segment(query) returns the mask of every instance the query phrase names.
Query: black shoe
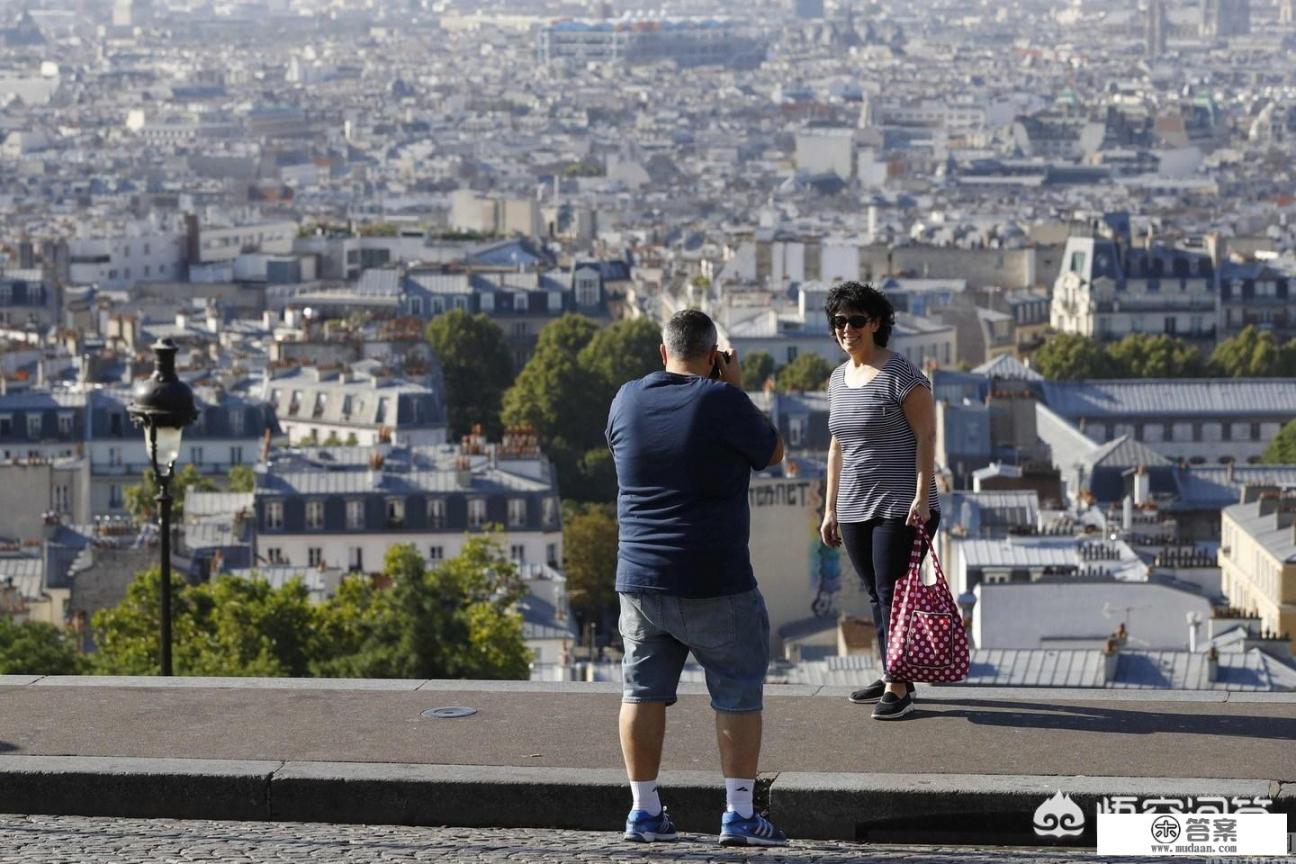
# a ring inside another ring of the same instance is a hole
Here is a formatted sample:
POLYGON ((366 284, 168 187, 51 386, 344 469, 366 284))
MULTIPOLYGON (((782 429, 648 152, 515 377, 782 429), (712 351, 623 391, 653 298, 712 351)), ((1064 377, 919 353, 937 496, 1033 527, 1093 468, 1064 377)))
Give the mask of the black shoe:
MULTIPOLYGON (((865 688, 852 692, 849 697, 849 701, 858 704, 870 704, 878 702, 885 691, 885 682, 879 679, 865 688)), ((908 695, 911 699, 916 698, 914 684, 906 683, 908 695)))
POLYGON ((914 707, 912 696, 906 694, 903 698, 892 693, 888 692, 883 694, 872 713, 873 719, 891 720, 900 718, 912 711, 914 707))

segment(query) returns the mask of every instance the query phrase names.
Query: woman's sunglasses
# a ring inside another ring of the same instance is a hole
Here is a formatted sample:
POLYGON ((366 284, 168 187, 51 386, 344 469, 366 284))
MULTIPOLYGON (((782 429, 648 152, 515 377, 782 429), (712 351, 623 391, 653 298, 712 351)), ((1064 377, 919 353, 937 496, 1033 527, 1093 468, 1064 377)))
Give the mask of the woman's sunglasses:
POLYGON ((844 330, 848 325, 858 330, 863 329, 872 318, 866 315, 859 315, 843 316, 839 315, 833 317, 831 320, 832 327, 836 330, 844 330))

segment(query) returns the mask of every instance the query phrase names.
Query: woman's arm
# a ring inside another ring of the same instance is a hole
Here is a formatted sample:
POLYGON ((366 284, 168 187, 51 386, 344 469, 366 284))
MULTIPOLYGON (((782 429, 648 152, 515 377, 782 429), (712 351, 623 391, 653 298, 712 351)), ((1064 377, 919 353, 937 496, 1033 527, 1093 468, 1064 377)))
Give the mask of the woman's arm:
POLYGON ((836 503, 842 466, 842 455, 840 443, 834 435, 829 448, 826 478, 825 511, 821 529, 821 539, 827 546, 840 546, 840 534, 838 529, 836 513, 836 503))
POLYGON ((935 471, 935 457, 936 431, 934 401, 932 391, 925 386, 914 386, 904 400, 902 406, 907 421, 917 441, 916 456, 916 491, 907 520, 907 524, 926 523, 930 517, 929 491, 935 471))

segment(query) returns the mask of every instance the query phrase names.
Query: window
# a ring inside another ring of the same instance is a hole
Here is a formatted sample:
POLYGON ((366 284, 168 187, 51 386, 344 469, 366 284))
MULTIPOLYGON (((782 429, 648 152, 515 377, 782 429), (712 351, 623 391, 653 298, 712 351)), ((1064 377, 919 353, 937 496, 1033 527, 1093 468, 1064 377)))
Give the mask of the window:
POLYGON ((405 524, 405 502, 403 498, 388 498, 386 501, 386 528, 403 528, 405 524))
POLYGON ((1144 425, 1140 423, 1134 425, 1134 439, 1140 442, 1145 440, 1144 435, 1144 425))
POLYGON ((1069 269, 1070 272, 1079 273, 1084 270, 1086 261, 1086 253, 1079 251, 1072 253, 1069 269))
POLYGON ((576 280, 575 289, 577 305, 584 307, 593 306, 598 304, 599 284, 598 276, 583 276, 576 280))
POLYGON ((319 547, 308 547, 308 566, 317 568, 322 567, 322 549, 319 547))
POLYGON ((508 518, 510 527, 518 527, 525 524, 527 517, 527 503, 526 499, 520 498, 511 498, 509 502, 508 518))
POLYGON ((1165 423, 1163 429, 1162 441, 1174 441, 1174 423, 1165 423))
POLYGON ((529 301, 528 294, 524 292, 516 292, 513 296, 513 307, 515 312, 527 312, 529 309, 529 301))
POLYGON ((195 465, 200 465, 203 460, 203 448, 199 446, 191 446, 189 449, 190 453, 189 458, 190 462, 195 465))
POLYGON ((512 332, 513 338, 525 338, 527 335, 527 326, 526 322, 513 322, 512 332))
POLYGON ((1201 423, 1192 423, 1192 438, 1193 442, 1201 442, 1203 439, 1203 428, 1201 423))
POLYGON ((517 563, 525 563, 525 547, 521 544, 512 544, 510 548, 510 556, 511 560, 517 563))
POLYGON ((72 434, 74 416, 70 413, 60 413, 58 416, 58 430, 60 435, 65 436, 72 434))
POLYGON ((423 297, 414 296, 409 299, 410 314, 417 316, 422 316, 423 312, 423 297))
POLYGON ((230 465, 239 465, 243 464, 243 448, 240 446, 232 446, 230 449, 230 465))
POLYGON ((348 569, 352 572, 359 572, 363 571, 363 547, 351 546, 348 552, 348 569))
POLYGON ((120 466, 122 463, 120 447, 110 447, 108 450, 108 464, 111 466, 120 466))
POLYGON ((40 439, 42 436, 42 417, 38 414, 27 414, 28 436, 31 439, 40 439))
POLYGON ((120 437, 123 432, 123 415, 116 413, 110 414, 109 423, 110 433, 114 436, 120 437))
POLYGON ((553 528, 557 526, 559 517, 559 508, 558 499, 553 497, 547 497, 543 499, 543 524, 545 528, 553 528))
POLYGON ((548 543, 546 546, 546 563, 552 567, 558 567, 559 565, 556 543, 548 543))
POLYGON ((281 529, 283 526, 283 503, 280 501, 270 501, 266 503, 265 516, 266 529, 281 529))
POLYGON ((109 486, 109 507, 113 509, 120 509, 123 505, 122 486, 114 484, 109 486))
POLYGON ((1250 436, 1252 441, 1257 441, 1261 440, 1261 423, 1250 423, 1250 436))
POLYGON ((312 418, 318 418, 324 415, 326 404, 326 394, 322 392, 317 393, 312 413, 312 418))
POLYGON ((1226 441, 1232 441, 1232 425, 1228 422, 1223 422, 1221 425, 1221 440, 1226 441))
POLYGON ((468 515, 469 527, 476 528, 483 527, 486 521, 486 499, 476 498, 468 501, 468 515))
POLYGON ((790 363, 796 360, 797 354, 797 346, 787 346, 787 362, 790 363))
POLYGON ((803 438, 805 421, 805 417, 793 417, 789 419, 789 443, 793 446, 800 446, 803 438))
POLYGON ((281 565, 287 563, 283 555, 281 547, 268 547, 266 551, 266 556, 269 563, 276 565, 281 565))
POLYGON ((437 545, 429 546, 429 552, 428 561, 441 561, 444 557, 444 550, 443 546, 437 545))
POLYGON ((347 500, 347 529, 360 529, 364 527, 364 504, 363 500, 357 499, 347 500))
POLYGON ((562 296, 561 292, 555 291, 547 292, 547 309, 550 314, 559 314, 562 310, 562 296))
POLYGON ((344 395, 342 403, 342 414, 344 418, 349 418, 352 412, 352 397, 349 395, 344 395))
POLYGON ((306 502, 306 507, 305 516, 307 528, 316 530, 324 528, 324 502, 319 500, 311 500, 306 502))
POLYGON ((69 488, 67 484, 60 484, 55 486, 54 491, 54 508, 57 512, 64 513, 70 511, 69 500, 69 488))
POLYGON ((445 499, 428 499, 427 514, 428 527, 432 529, 440 529, 445 527, 445 499))
POLYGON ((293 390, 291 393, 291 400, 289 406, 288 413, 291 415, 295 415, 299 412, 302 393, 300 390, 293 390))
POLYGON ((8 414, 6 415, 0 415, 0 435, 11 435, 13 432, 13 416, 8 414))
POLYGON ((388 399, 379 397, 375 422, 380 423, 385 423, 386 421, 387 405, 388 399))
POLYGON ((1177 319, 1172 316, 1165 318, 1165 328, 1164 333, 1172 335, 1177 332, 1177 319))

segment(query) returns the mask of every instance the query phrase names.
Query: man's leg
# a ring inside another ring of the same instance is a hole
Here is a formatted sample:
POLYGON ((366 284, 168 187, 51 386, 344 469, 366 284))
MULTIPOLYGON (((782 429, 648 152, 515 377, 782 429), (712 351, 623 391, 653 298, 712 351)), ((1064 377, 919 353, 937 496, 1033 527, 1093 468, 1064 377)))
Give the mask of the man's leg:
POLYGON ((751 818, 754 811, 753 799, 762 737, 762 711, 740 713, 716 711, 716 730, 723 774, 725 778, 727 807, 745 818, 751 818))
POLYGON ((658 776, 661 761, 666 723, 666 704, 662 702, 646 702, 634 703, 622 702, 619 725, 621 747, 628 777, 631 782, 655 781, 658 776))
POLYGON ((623 661, 623 702, 619 719, 619 738, 633 797, 632 809, 627 821, 625 838, 645 842, 676 839, 675 828, 664 812, 657 789, 657 779, 663 749, 666 707, 676 700, 676 687, 688 650, 660 627, 661 599, 639 595, 621 594, 621 628, 625 650, 623 661))

